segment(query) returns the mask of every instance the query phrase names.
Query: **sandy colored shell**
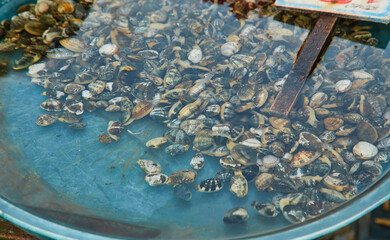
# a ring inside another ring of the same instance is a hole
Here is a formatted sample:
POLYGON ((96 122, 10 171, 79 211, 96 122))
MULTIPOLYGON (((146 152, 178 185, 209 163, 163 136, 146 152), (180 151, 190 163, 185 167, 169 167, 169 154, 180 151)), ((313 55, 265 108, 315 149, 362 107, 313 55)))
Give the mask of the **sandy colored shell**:
POLYGON ((195 171, 187 169, 183 169, 185 170, 181 170, 173 172, 169 177, 168 181, 165 183, 169 184, 176 185, 185 183, 186 184, 194 182, 195 178, 197 174, 195 171))
POLYGON ((68 38, 60 40, 60 44, 67 49, 72 51, 75 52, 82 52, 84 49, 84 45, 80 40, 73 38, 68 38))
POLYGON ((312 151, 300 151, 294 155, 292 160, 291 161, 291 165, 294 167, 302 167, 311 163, 315 160, 320 156, 320 154, 312 151))
POLYGON ((106 82, 99 80, 97 80, 93 82, 88 84, 88 88, 91 93, 95 94, 99 94, 103 92, 105 88, 106 84, 106 82))
POLYGON ((74 5, 70 2, 65 1, 61 2, 58 6, 57 11, 60 13, 65 13, 69 14, 74 12, 74 5))
POLYGON ((326 129, 332 131, 339 129, 344 123, 344 120, 338 117, 329 117, 325 119, 324 120, 324 124, 326 129))
POLYGON ((152 173, 160 173, 162 169, 160 164, 155 162, 151 160, 138 159, 137 162, 141 169, 145 171, 145 173, 149 174, 152 173))
POLYGON ((142 102, 138 102, 134 107, 132 111, 132 118, 135 120, 141 119, 142 118, 149 114, 152 110, 153 109, 153 105, 152 102, 148 101, 140 101, 142 102))
POLYGON ((376 156, 378 152, 378 149, 372 144, 368 142, 363 141, 359 141, 353 148, 353 152, 356 157, 360 159, 370 159, 376 156))
POLYGON ((57 115, 51 114, 42 114, 37 118, 36 123, 37 125, 42 126, 48 126, 56 122, 58 119, 57 115))
POLYGON ((246 179, 243 175, 241 171, 235 171, 235 175, 231 178, 230 185, 230 191, 238 197, 241 198, 245 197, 248 193, 248 183, 246 179))
POLYGON ((102 46, 99 49, 99 53, 102 55, 114 55, 118 50, 118 46, 114 44, 106 44, 102 46))
POLYGON ((156 137, 158 138, 154 138, 148 141, 146 144, 147 147, 158 148, 160 147, 167 142, 167 138, 163 137, 156 137))

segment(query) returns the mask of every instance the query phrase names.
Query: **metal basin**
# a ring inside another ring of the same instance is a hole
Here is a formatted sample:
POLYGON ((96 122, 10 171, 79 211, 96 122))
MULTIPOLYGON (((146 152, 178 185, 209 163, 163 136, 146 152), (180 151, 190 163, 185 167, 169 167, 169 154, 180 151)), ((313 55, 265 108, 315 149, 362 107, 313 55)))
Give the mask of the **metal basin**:
MULTIPOLYGON (((119 239, 123 238, 192 239, 256 238, 261 239, 289 239, 293 238, 310 239, 326 234, 348 224, 370 211, 389 198, 390 190, 389 164, 383 165, 383 174, 371 185, 354 198, 321 215, 300 224, 292 224, 281 217, 269 219, 257 215, 251 208, 249 221, 243 225, 231 226, 224 225, 222 217, 228 209, 238 206, 249 206, 253 199, 269 201, 270 196, 264 192, 250 191, 247 197, 243 199, 233 198, 226 187, 219 193, 204 194, 195 194, 190 202, 183 202, 173 198, 172 189, 168 186, 150 188, 143 180, 144 174, 135 163, 138 158, 159 159, 167 173, 186 168, 188 164, 184 159, 191 159, 192 153, 186 153, 177 158, 171 159, 144 148, 145 141, 163 134, 164 126, 149 119, 133 123, 130 128, 144 133, 136 136, 123 135, 121 141, 115 144, 105 145, 97 142, 96 136, 105 130, 112 116, 108 114, 85 114, 84 121, 88 122, 88 128, 81 132, 71 131, 62 125, 55 125, 45 128, 38 127, 35 123, 36 117, 43 112, 38 106, 45 99, 40 88, 30 83, 30 78, 25 75, 25 71, 11 73, 0 78, 0 177, 0 212, 3 217, 21 227, 42 237, 58 239, 119 239)), ((9 1, 0 8, 1 19, 10 18, 20 5, 29 1, 9 1)), ((204 179, 216 172, 219 167, 217 161, 208 161, 209 167, 199 172, 199 178, 204 179)))

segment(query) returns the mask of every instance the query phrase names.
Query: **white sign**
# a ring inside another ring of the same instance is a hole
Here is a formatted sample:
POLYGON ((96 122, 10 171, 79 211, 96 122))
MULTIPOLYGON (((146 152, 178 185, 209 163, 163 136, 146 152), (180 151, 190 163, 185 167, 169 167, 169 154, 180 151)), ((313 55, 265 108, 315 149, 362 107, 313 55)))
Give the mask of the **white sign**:
POLYGON ((343 16, 378 22, 389 23, 390 21, 390 0, 276 0, 275 6, 291 8, 310 11, 317 11, 335 14, 343 16))

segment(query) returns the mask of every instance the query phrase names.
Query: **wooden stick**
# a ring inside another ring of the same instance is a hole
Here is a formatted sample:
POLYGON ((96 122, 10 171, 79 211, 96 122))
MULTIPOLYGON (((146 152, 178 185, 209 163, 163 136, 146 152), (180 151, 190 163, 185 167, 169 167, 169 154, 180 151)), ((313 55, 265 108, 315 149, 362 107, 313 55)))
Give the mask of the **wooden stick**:
POLYGON ((330 15, 321 15, 312 31, 308 35, 301 47, 294 62, 293 68, 287 78, 285 83, 275 99, 270 109, 270 113, 282 117, 287 117, 294 105, 305 82, 314 69, 318 60, 325 48, 326 43, 330 36, 338 18, 330 15))

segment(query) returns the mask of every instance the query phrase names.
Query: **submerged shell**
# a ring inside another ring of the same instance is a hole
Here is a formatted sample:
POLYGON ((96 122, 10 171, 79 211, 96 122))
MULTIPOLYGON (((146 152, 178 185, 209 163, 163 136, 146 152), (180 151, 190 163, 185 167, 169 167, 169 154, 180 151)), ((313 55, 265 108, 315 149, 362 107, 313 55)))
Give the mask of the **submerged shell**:
POLYGON ((202 192, 214 192, 218 191, 222 189, 223 185, 222 181, 221 181, 218 179, 214 178, 210 178, 203 181, 198 185, 197 185, 193 188, 197 191, 202 192))
POLYGON ((234 42, 225 42, 221 47, 221 54, 224 56, 229 57, 238 52, 239 50, 240 49, 238 44, 234 42))
POLYGON ((191 50, 188 55, 188 61, 189 59, 192 63, 196 64, 199 63, 202 59, 203 56, 202 51, 200 48, 195 48, 191 50))
POLYGON ((368 142, 363 141, 359 141, 353 148, 353 152, 356 157, 360 159, 369 159, 373 158, 377 155, 378 151, 378 149, 372 144, 368 142))
POLYGON ((296 153, 291 161, 291 166, 296 167, 302 167, 311 163, 315 161, 320 155, 319 153, 311 151, 301 151, 297 153, 296 153))
POLYGON ((190 164, 195 170, 199 170, 203 168, 205 163, 205 161, 204 156, 200 153, 196 153, 192 158, 190 162, 190 164))
POLYGON ((136 104, 132 110, 132 118, 135 120, 141 119, 142 118, 149 114, 153 109, 153 105, 152 102, 148 101, 141 101, 136 104))
POLYGON ((238 197, 241 198, 245 197, 248 193, 248 183, 246 179, 243 175, 241 171, 237 170, 239 171, 235 171, 234 175, 231 179, 230 184, 230 191, 238 197))
POLYGON ((263 216, 268 217, 276 217, 278 214, 278 212, 275 206, 275 205, 267 203, 263 203, 254 201, 251 204, 251 205, 257 212, 263 216))
POLYGON ((223 220, 225 224, 241 224, 245 222, 249 217, 248 211, 243 207, 237 207, 230 210, 224 215, 223 220))
POLYGON ((168 180, 168 176, 164 174, 160 173, 151 173, 145 176, 145 181, 151 186, 157 186, 166 184, 168 180))
POLYGON ((61 103, 61 102, 55 99, 52 98, 48 99, 42 103, 41 103, 40 107, 45 110, 48 111, 55 111, 57 112, 62 110, 61 103))
POLYGON ((187 184, 178 184, 180 185, 176 185, 173 187, 174 195, 179 199, 187 201, 191 200, 192 196, 192 194, 187 184))
POLYGON ((167 138, 163 137, 158 137, 150 140, 146 143, 146 147, 158 148, 160 147, 167 142, 167 138))
POLYGON ((195 178, 197 174, 195 171, 187 169, 183 169, 185 170, 181 170, 173 172, 169 177, 167 184, 177 185, 180 184, 186 184, 194 182, 195 178))
POLYGON ((84 49, 84 44, 79 40, 75 38, 67 38, 59 41, 62 46, 71 51, 76 52, 82 52, 84 49))
POLYGON ((102 45, 99 49, 99 54, 104 55, 114 55, 118 50, 118 46, 114 44, 109 43, 109 44, 102 45))
POLYGON ((54 114, 43 114, 39 115, 36 121, 36 124, 40 126, 48 126, 54 123, 58 120, 58 116, 54 114))
POLYGON ((149 174, 152 173, 160 173, 162 169, 160 164, 157 163, 151 160, 147 160, 139 159, 137 162, 141 169, 145 171, 145 173, 149 174))

